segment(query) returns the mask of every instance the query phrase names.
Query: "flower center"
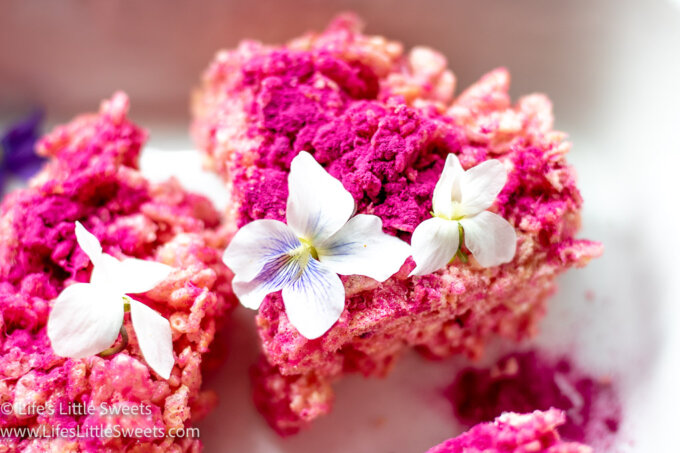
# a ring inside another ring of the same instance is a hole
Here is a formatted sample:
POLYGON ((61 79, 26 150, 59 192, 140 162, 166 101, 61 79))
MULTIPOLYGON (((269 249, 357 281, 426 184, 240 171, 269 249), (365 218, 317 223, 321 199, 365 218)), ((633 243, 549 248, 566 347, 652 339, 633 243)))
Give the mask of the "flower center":
POLYGON ((456 201, 452 201, 451 216, 450 220, 459 220, 463 218, 464 217, 462 204, 456 201))
POLYGON ((433 216, 441 218, 445 220, 458 221, 465 217, 462 204, 456 201, 452 201, 450 210, 442 212, 432 212, 433 216))
POLYGON ((302 253, 311 255, 314 259, 319 260, 319 256, 317 251, 313 245, 311 241, 308 240, 303 238, 299 238, 300 241, 302 245, 302 253))

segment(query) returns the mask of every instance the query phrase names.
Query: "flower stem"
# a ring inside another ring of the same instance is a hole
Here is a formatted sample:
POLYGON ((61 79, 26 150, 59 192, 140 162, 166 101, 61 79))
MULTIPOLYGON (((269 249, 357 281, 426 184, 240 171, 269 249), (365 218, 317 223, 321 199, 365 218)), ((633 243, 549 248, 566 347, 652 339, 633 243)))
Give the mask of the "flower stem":
POLYGON ((124 325, 122 325, 120 331, 121 336, 122 338, 121 342, 105 350, 98 354, 101 357, 107 357, 116 354, 126 348, 128 344, 129 339, 128 334, 124 325))
POLYGON ((459 236, 459 245, 458 249, 456 253, 449 263, 452 263, 458 257, 462 263, 467 264, 469 260, 468 254, 463 251, 464 231, 462 225, 458 224, 459 236))
POLYGON ((462 263, 468 263, 469 259, 467 254, 460 249, 459 249, 456 254, 454 258, 457 257, 461 260, 462 263))
POLYGON ((458 256, 461 261, 462 262, 466 264, 468 263, 468 255, 463 251, 464 237, 464 230, 462 226, 459 221, 458 225, 459 235, 459 248, 457 252, 456 256, 458 256))

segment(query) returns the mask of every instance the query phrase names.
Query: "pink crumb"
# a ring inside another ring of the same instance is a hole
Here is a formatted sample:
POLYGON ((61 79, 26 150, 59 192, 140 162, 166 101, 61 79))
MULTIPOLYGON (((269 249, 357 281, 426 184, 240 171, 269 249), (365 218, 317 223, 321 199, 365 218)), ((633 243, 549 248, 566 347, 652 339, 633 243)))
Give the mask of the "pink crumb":
POLYGON ((518 412, 523 413, 554 408, 563 410, 566 415, 564 422, 558 430, 565 439, 590 443, 608 441, 618 430, 621 417, 621 408, 611 379, 596 379, 579 370, 568 358, 550 359, 538 351, 531 351, 514 353, 502 358, 490 369, 469 368, 461 371, 446 393, 459 419, 468 425, 492 420, 504 412, 518 412))
POLYGON ((476 425, 468 431, 457 437, 446 441, 430 449, 425 453, 575 453, 593 453, 593 448, 576 442, 566 442, 561 440, 558 429, 565 421, 565 414, 557 409, 551 409, 544 412, 538 411, 524 414, 514 413, 504 413, 493 421, 476 425))

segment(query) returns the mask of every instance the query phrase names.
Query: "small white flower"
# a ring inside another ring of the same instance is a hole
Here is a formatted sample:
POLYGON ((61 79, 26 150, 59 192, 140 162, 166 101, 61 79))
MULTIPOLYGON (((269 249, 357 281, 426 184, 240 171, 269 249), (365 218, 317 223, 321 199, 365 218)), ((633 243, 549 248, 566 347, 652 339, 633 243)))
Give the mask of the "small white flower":
POLYGON ((286 223, 275 220, 256 220, 239 229, 224 254, 223 261, 235 274, 232 284, 235 293, 243 305, 257 310, 267 294, 281 290, 286 313, 292 325, 307 339, 318 338, 330 329, 344 309, 345 295, 344 287, 338 275, 363 275, 382 282, 398 271, 410 253, 410 246, 397 238, 383 233, 381 220, 377 216, 360 214, 352 217, 355 207, 354 199, 338 180, 329 175, 308 152, 300 152, 292 161, 288 182, 289 194, 287 202, 286 223))
POLYGON ((94 264, 90 283, 76 283, 65 288, 56 299, 47 323, 47 333, 56 354, 64 357, 83 358, 102 352, 114 343, 123 324, 125 305, 129 303, 131 318, 142 354, 150 367, 165 379, 169 378, 174 362, 171 330, 168 320, 152 309, 125 294, 148 292, 168 277, 174 268, 161 263, 131 258, 120 261, 111 255, 103 253, 101 245, 97 238, 85 229, 80 222, 76 222, 75 231, 78 244, 94 264))
POLYGON ((502 217, 486 210, 491 206, 507 181, 507 172, 499 160, 488 160, 468 170, 464 171, 456 155, 449 153, 442 174, 433 192, 433 213, 434 217, 423 222, 413 232, 411 243, 416 267, 410 275, 425 275, 445 267, 454 257, 459 250, 461 237, 464 233, 465 244, 480 265, 484 267, 496 266, 511 261, 514 256, 516 248, 516 234, 512 226, 502 217))

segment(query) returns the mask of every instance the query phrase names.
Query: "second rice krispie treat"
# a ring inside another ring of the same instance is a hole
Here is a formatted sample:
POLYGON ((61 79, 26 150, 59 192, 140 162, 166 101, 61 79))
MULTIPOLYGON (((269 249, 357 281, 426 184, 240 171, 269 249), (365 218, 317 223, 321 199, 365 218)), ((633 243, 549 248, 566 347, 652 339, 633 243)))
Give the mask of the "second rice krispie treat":
POLYGON ((185 192, 174 179, 161 184, 149 183, 138 171, 138 158, 147 134, 127 119, 128 98, 120 92, 102 104, 100 113, 80 116, 67 125, 58 127, 38 143, 37 151, 50 160, 27 188, 13 193, 4 200, 0 212, 0 401, 11 410, 0 415, 0 425, 8 435, 0 439, 0 450, 42 452, 162 451, 167 452, 200 451, 198 435, 187 429, 215 405, 216 395, 201 390, 202 366, 217 329, 236 302, 230 287, 231 274, 220 260, 225 236, 219 231, 220 217, 206 197, 185 192))
POLYGON ((455 78, 441 54, 421 46, 406 52, 400 43, 362 34, 356 18, 343 15, 321 33, 308 33, 280 47, 245 40, 235 50, 219 52, 204 74, 194 98, 194 137, 230 190, 232 214, 241 228, 224 259, 236 274, 234 288, 244 305, 258 309, 257 326, 262 342, 262 359, 254 372, 256 405, 280 434, 290 434, 332 408, 332 382, 347 372, 383 377, 406 349, 413 348, 432 359, 458 354, 479 358, 487 341, 495 334, 515 341, 533 335, 545 311, 545 301, 555 290, 555 277, 569 268, 583 266, 601 253, 601 244, 576 238, 582 202, 574 172, 565 159, 570 147, 563 133, 552 130, 551 102, 543 95, 529 95, 512 104, 508 94, 509 76, 505 69, 496 69, 454 98, 455 78), (335 254, 351 242, 355 248, 340 258, 335 254), (349 231, 362 230, 349 240, 349 231), (348 241, 338 246, 338 237, 348 241))

